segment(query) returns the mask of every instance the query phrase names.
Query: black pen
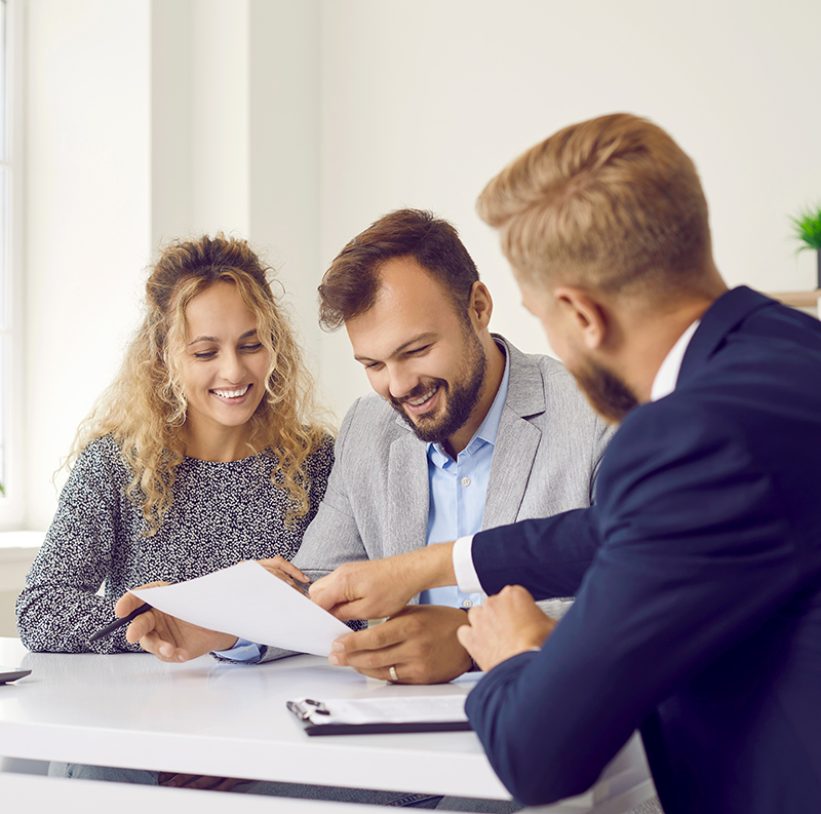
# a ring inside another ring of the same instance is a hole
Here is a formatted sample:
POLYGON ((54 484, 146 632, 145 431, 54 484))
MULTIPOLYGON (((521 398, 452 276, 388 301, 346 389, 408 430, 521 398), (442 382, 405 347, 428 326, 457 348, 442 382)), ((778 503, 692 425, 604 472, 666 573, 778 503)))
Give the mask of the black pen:
POLYGON ((306 583, 304 583, 294 580, 292 586, 294 587, 304 595, 310 599, 309 588, 313 584, 311 580, 306 583))
POLYGON ((88 642, 94 642, 108 635, 118 629, 128 624, 138 616, 152 609, 151 605, 144 603, 126 616, 116 620, 108 625, 97 631, 89 637, 88 642))

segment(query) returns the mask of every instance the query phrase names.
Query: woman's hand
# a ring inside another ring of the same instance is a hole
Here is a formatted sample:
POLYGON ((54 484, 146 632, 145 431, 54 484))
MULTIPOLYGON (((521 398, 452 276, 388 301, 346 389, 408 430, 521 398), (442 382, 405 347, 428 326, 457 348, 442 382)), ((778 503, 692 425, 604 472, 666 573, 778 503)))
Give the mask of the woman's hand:
MULTIPOLYGON (((237 640, 236 636, 206 629, 181 620, 157 610, 153 609, 140 615, 129 624, 126 630, 126 640, 131 643, 138 643, 142 649, 153 654, 162 661, 171 662, 182 662, 195 658, 211 651, 231 649, 237 640)), ((141 605, 145 601, 130 593, 126 593, 115 603, 114 612, 117 617, 124 617, 141 605)), ((157 587, 168 584, 164 582, 154 582, 138 587, 143 588, 157 587)))

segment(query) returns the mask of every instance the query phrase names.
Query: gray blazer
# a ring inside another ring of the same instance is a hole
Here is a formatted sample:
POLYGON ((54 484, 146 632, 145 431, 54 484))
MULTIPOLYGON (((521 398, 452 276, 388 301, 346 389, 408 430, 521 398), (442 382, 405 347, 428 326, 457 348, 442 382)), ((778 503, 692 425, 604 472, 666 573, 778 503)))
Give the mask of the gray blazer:
MULTIPOLYGON (((429 509, 429 482, 426 443, 420 440, 387 402, 374 394, 356 400, 344 419, 335 447, 335 460, 323 501, 305 534, 294 564, 315 579, 346 562, 390 556, 426 546, 429 509)), ((594 413, 564 367, 550 357, 524 354, 499 336, 506 347, 510 366, 509 387, 499 426, 482 525, 483 529, 587 506, 591 501, 592 483, 610 431, 594 413)))

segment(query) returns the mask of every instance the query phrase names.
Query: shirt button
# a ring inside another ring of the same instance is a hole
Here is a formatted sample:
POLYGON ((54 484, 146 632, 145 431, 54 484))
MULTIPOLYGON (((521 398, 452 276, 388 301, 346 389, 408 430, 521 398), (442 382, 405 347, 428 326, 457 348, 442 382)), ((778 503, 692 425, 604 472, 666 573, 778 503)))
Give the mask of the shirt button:
POLYGON ((462 478, 461 482, 464 488, 465 487, 469 487, 471 483, 471 478, 467 476, 466 476, 462 478))
POLYGON ((472 608, 473 604, 472 600, 468 599, 467 599, 462 602, 462 607, 467 609, 472 608))

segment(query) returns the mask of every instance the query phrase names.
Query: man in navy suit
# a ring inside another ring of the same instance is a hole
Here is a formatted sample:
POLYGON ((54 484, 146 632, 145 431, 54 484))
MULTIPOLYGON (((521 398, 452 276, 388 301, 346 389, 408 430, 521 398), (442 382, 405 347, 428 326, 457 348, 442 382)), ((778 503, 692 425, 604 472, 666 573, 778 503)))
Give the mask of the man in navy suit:
POLYGON ((728 291, 713 262, 706 204, 694 165, 667 133, 643 119, 619 113, 567 127, 525 153, 490 182, 479 199, 479 213, 498 230, 527 308, 540 319, 554 348, 599 412, 621 425, 604 456, 594 507, 507 526, 388 560, 345 566, 312 587, 313 598, 343 618, 389 615, 421 588, 456 582, 462 590, 482 589, 492 596, 459 631, 460 640, 487 674, 468 698, 467 713, 501 779, 518 801, 535 806, 578 793, 589 787, 635 729, 639 729, 665 812, 790 814, 821 811, 821 323, 743 287, 728 291), (577 593, 575 605, 557 626, 537 611, 530 594, 539 598, 577 593))

